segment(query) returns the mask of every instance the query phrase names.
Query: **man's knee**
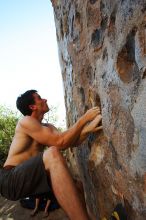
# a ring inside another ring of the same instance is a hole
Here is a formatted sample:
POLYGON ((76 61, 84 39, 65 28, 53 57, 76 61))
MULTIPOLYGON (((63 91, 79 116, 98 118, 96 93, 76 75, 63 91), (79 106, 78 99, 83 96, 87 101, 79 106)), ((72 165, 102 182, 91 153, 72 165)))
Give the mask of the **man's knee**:
POLYGON ((51 166, 55 163, 64 162, 64 158, 63 158, 61 153, 59 149, 57 147, 53 146, 50 147, 46 150, 45 151, 43 155, 43 161, 46 169, 50 169, 50 165, 51 166))

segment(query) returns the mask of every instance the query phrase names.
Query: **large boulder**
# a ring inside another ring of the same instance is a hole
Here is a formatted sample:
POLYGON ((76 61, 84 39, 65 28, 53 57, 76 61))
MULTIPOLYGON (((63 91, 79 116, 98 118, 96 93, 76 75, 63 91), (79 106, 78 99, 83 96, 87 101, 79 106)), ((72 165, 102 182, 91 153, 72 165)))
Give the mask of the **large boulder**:
POLYGON ((87 205, 97 218, 108 217, 118 202, 123 203, 129 216, 128 219, 137 220, 142 220, 146 219, 146 208, 144 202, 146 194, 146 1, 142 0, 76 0, 52 0, 54 11, 57 38, 59 49, 59 55, 64 85, 66 110, 68 127, 70 126, 88 109, 97 105, 101 106, 103 121, 103 131, 96 135, 90 135, 87 141, 78 148, 69 149, 68 156, 71 160, 70 166, 76 176, 80 176, 84 186, 87 205))

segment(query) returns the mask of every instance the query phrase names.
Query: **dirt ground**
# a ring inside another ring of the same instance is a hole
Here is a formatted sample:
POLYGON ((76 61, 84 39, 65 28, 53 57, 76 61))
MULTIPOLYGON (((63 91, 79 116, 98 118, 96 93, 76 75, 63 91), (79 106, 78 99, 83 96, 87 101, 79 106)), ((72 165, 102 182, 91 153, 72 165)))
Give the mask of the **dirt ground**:
POLYGON ((50 220, 69 220, 69 219, 66 215, 64 211, 60 208, 55 210, 55 211, 50 212, 49 216, 47 218, 43 218, 43 213, 44 212, 40 211, 39 212, 35 217, 31 217, 30 214, 32 210, 26 209, 22 207, 21 206, 19 202, 20 201, 10 201, 0 196, 0 220, 39 220, 43 219, 50 220))

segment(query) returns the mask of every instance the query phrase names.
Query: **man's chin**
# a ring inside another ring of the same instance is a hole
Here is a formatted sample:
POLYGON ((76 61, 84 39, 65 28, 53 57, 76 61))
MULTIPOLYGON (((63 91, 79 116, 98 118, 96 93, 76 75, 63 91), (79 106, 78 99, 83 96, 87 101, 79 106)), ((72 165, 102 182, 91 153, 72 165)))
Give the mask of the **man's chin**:
POLYGON ((46 113, 50 111, 49 107, 47 107, 46 112, 46 113))

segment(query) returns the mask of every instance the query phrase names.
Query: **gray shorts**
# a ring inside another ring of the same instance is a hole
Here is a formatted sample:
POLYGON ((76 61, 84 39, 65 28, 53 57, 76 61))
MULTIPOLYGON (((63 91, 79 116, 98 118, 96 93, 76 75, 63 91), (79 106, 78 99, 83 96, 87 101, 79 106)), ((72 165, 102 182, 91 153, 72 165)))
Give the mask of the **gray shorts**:
POLYGON ((7 170, 8 169, 0 169, 0 192, 2 196, 10 200, 16 200, 30 196, 34 196, 43 194, 44 193, 48 193, 53 194, 51 184, 46 173, 45 168, 43 162, 43 153, 38 154, 40 155, 35 156, 11 169, 7 170))

